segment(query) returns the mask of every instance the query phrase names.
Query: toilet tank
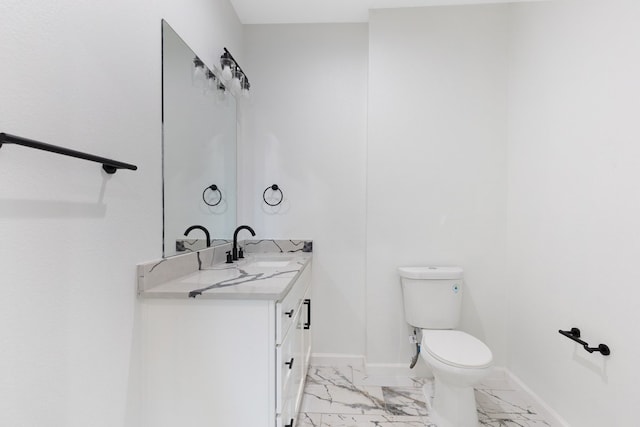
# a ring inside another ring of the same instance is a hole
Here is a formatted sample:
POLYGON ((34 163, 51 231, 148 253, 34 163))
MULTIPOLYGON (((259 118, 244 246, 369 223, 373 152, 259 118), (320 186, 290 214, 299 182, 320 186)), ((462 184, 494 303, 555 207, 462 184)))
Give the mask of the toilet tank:
POLYGON ((458 327, 460 317, 463 288, 463 270, 459 267, 399 267, 398 271, 400 275, 403 295, 405 319, 412 326, 423 329, 454 329, 458 327))

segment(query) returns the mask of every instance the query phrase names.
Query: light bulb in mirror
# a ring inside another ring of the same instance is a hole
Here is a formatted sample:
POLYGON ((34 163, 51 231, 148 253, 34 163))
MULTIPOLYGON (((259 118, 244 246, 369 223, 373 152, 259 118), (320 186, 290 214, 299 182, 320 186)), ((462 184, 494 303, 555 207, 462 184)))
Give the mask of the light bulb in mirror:
POLYGON ((214 92, 212 91, 216 90, 217 86, 216 78, 212 71, 207 69, 206 74, 207 79, 207 83, 206 87, 207 91, 214 92))
POLYGON ((222 102, 225 101, 226 97, 226 90, 225 86, 221 83, 218 83, 217 88, 216 94, 216 98, 218 102, 222 102))
POLYGON ((241 89, 241 81, 244 77, 244 75, 240 69, 236 68, 233 78, 231 82, 231 88, 234 93, 239 93, 241 89))
POLYGON ((225 53, 221 57, 220 61, 222 70, 222 78, 226 81, 231 80, 234 74, 234 63, 232 59, 225 53))
POLYGON ((250 84, 248 78, 245 76, 243 76, 243 78, 241 82, 242 93, 243 97, 248 98, 250 97, 250 84))
POLYGON ((193 74, 193 84, 199 87, 205 86, 204 85, 206 78, 204 63, 196 56, 193 60, 194 67, 193 74))

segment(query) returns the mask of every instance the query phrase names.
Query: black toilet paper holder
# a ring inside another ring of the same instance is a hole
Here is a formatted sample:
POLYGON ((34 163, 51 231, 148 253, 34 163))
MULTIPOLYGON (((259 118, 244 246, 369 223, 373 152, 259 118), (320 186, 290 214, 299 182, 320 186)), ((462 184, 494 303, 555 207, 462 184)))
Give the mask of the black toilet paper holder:
POLYGON ((558 332, 562 335, 582 345, 585 350, 590 353, 596 352, 600 352, 601 354, 606 356, 610 355, 610 348, 605 344, 600 344, 596 347, 590 347, 588 343, 580 339, 581 334, 579 329, 575 327, 568 331, 559 330, 558 332))

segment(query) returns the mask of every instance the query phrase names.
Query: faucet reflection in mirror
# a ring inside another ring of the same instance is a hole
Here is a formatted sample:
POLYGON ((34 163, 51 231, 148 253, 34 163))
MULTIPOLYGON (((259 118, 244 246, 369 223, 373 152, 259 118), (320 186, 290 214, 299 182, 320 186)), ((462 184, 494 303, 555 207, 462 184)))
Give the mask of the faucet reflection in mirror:
POLYGON ((207 65, 207 57, 196 54, 164 20, 162 24, 163 94, 163 113, 162 117, 163 139, 163 255, 167 257, 206 248, 204 236, 195 236, 185 239, 182 232, 192 224, 198 224, 211 231, 210 246, 216 246, 231 241, 236 225, 236 101, 227 84, 222 80, 218 65, 207 65), (210 188, 215 183, 215 190, 210 188))
POLYGON ((205 235, 206 239, 206 246, 207 248, 211 246, 210 234, 208 230, 204 227, 199 225, 194 225, 190 227, 184 232, 184 236, 188 236, 191 231, 195 229, 199 229, 203 231, 205 235))

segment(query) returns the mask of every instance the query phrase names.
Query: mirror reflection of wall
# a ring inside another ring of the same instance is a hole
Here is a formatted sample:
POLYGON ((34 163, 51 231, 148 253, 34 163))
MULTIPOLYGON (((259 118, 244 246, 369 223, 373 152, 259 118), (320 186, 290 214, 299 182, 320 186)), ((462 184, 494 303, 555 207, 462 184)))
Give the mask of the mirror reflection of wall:
POLYGON ((194 59, 198 57, 164 20, 162 24, 163 50, 163 153, 164 257, 186 252, 177 251, 176 242, 185 239, 189 242, 199 239, 194 246, 187 245, 186 251, 203 247, 205 236, 201 230, 193 230, 186 239, 183 233, 192 225, 201 225, 207 228, 211 234, 212 246, 231 239, 236 225, 236 101, 231 94, 218 88, 219 79, 207 75, 207 66, 197 69, 194 59), (220 192, 209 189, 213 184, 220 192))

